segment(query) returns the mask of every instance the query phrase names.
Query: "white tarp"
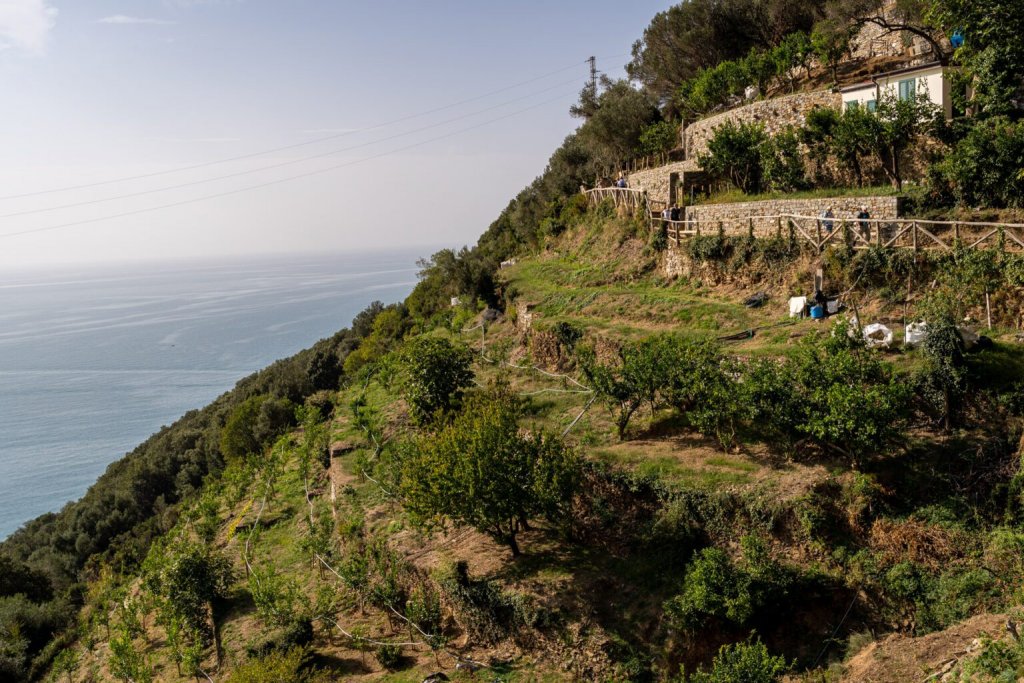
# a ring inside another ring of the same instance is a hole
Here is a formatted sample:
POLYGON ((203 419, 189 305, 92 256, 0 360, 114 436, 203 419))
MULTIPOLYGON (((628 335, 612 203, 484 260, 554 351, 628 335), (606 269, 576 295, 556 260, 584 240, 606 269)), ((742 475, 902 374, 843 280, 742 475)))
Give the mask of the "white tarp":
POLYGON ((807 297, 803 296, 804 297, 791 297, 789 300, 789 318, 797 317, 801 317, 807 304, 807 297))
POLYGON ((906 346, 916 346, 922 344, 928 336, 927 323, 923 321, 907 324, 905 331, 905 337, 904 342, 906 346))
POLYGON ((884 347, 885 348, 889 347, 893 339, 893 334, 891 330, 883 324, 877 323, 873 323, 863 327, 863 335, 868 348, 884 347))

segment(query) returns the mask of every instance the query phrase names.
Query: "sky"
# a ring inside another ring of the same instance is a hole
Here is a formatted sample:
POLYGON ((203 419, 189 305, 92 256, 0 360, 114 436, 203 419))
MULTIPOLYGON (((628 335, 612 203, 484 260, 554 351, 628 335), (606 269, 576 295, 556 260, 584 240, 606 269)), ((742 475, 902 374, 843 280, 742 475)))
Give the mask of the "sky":
POLYGON ((0 0, 0 268, 305 252, 334 252, 406 246, 459 246, 474 242, 512 197, 540 173, 553 150, 580 123, 567 114, 589 74, 586 58, 595 54, 599 71, 621 78, 632 45, 655 14, 673 4, 667 0, 538 0, 498 2, 479 0, 0 0))

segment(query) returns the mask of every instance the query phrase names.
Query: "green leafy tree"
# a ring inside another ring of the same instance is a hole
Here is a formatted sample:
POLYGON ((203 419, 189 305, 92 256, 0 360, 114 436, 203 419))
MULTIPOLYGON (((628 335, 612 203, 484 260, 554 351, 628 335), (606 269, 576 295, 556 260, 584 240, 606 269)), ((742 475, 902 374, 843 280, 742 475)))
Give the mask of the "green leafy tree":
POLYGON ((926 396, 939 406, 945 429, 950 429, 956 421, 959 410, 959 405, 966 393, 967 387, 967 371, 963 341, 952 319, 947 317, 939 317, 928 322, 928 332, 922 347, 927 360, 926 367, 921 370, 926 396))
POLYGON ((790 570, 771 558, 765 541, 753 536, 743 536, 741 540, 742 558, 734 563, 725 552, 718 548, 703 548, 687 567, 681 592, 666 602, 664 606, 668 620, 676 627, 692 632, 704 627, 710 618, 743 626, 748 623, 757 612, 773 601, 778 601, 786 595, 792 580, 790 570))
POLYGON ((920 93, 915 97, 902 100, 892 93, 883 93, 877 104, 876 116, 877 124, 874 128, 872 151, 881 163, 883 170, 897 189, 902 191, 903 177, 902 164, 907 151, 916 140, 933 129, 939 114, 938 109, 929 99, 927 93, 920 93))
POLYGON ((575 490, 578 467, 576 457, 560 440, 541 431, 527 435, 521 432, 517 422, 521 412, 517 400, 503 391, 491 396, 477 397, 448 425, 435 434, 417 439, 398 457, 399 483, 404 506, 416 523, 429 528, 448 518, 458 524, 472 527, 507 545, 515 556, 520 555, 517 534, 537 514, 553 515, 565 510, 575 490))
POLYGON ((809 31, 815 22, 823 16, 824 0, 801 2, 790 0, 691 0, 679 3, 656 15, 632 49, 632 59, 626 68, 630 78, 640 83, 660 101, 668 104, 673 93, 687 80, 694 77, 700 69, 709 68, 723 61, 741 59, 753 48, 769 49, 778 44, 788 33, 809 31))
POLYGON ((167 603, 172 611, 191 629, 207 634, 211 633, 211 618, 213 603, 227 597, 232 579, 232 572, 229 560, 212 549, 195 544, 189 543, 171 550, 156 580, 161 596, 167 603))
POLYGON ((829 143, 830 149, 840 165, 853 175, 856 185, 864 186, 864 179, 862 160, 872 151, 872 144, 880 135, 880 118, 861 106, 855 106, 845 110, 838 118, 829 143))
POLYGON ((645 155, 652 155, 667 152, 677 147, 680 140, 680 124, 676 121, 660 121, 645 128, 639 139, 641 153, 645 155))
POLYGON ((726 447, 732 443, 736 427, 745 412, 729 368, 714 344, 690 340, 677 335, 661 334, 637 341, 623 343, 615 362, 598 362, 592 348, 580 347, 577 354, 580 366, 588 382, 616 415, 616 422, 619 438, 625 438, 629 423, 636 412, 646 403, 653 414, 659 407, 669 406, 675 409, 703 434, 715 437, 726 447))
POLYGON ((816 27, 810 37, 811 45, 816 55, 823 64, 827 65, 830 71, 833 83, 838 82, 838 66, 848 51, 852 33, 851 29, 846 24, 823 23, 816 27))
POLYGON ((61 676, 66 677, 67 683, 71 683, 73 675, 77 669, 79 660, 78 651, 71 647, 65 647, 56 656, 51 667, 51 681, 58 681, 61 676))
POLYGON ((836 328, 837 333, 823 340, 811 340, 801 345, 796 362, 797 391, 801 401, 802 413, 796 421, 796 429, 827 449, 844 455, 852 466, 861 467, 868 457, 882 451, 898 433, 906 412, 909 387, 887 369, 875 355, 865 348, 863 341, 847 337, 841 323, 836 328))
POLYGON ((933 168, 933 172, 956 204, 967 207, 1024 207, 1024 175, 1021 171, 1021 161, 1024 157, 1024 124, 1002 116, 995 116, 974 123, 963 138, 956 142, 950 151, 933 168))
POLYGON ((220 442, 220 448, 226 459, 231 460, 239 460, 258 453, 262 447, 255 435, 256 424, 259 414, 260 407, 265 400, 266 396, 254 396, 243 402, 234 409, 228 418, 221 433, 220 442))
POLYGON ((1024 72, 1024 6, 1015 0, 987 0, 983 2, 968 0, 932 0, 926 14, 927 23, 941 29, 946 36, 960 30, 964 38, 964 45, 955 52, 954 58, 965 67, 975 93, 971 104, 980 116, 1006 115, 1017 116, 1024 91, 1024 86, 1019 75, 1024 72))
POLYGON ((602 81, 603 91, 598 99, 597 108, 580 129, 578 135, 589 150, 594 162, 605 167, 622 163, 637 156, 641 149, 641 135, 652 125, 661 119, 660 113, 648 93, 635 88, 626 80, 613 81, 604 77, 602 81))
POLYGON ((578 362, 589 384, 617 415, 616 423, 619 440, 624 439, 629 423, 636 412, 645 402, 655 409, 659 388, 663 386, 665 367, 663 363, 662 348, 658 340, 653 337, 639 342, 626 342, 620 347, 618 363, 605 363, 598 360, 592 347, 586 346, 577 347, 578 362))
POLYGON ((109 643, 110 647, 109 665, 111 674, 116 678, 127 683, 150 683, 153 679, 152 668, 144 655, 137 649, 130 633, 124 629, 119 629, 109 643))
POLYGON ((791 192, 806 188, 807 182, 799 136, 793 128, 788 128, 765 140, 761 147, 761 161, 764 186, 770 191, 779 192, 791 192))
POLYGON ((220 449, 226 459, 232 461, 253 458, 261 453, 265 447, 295 423, 295 407, 289 399, 262 394, 247 399, 235 407, 228 417, 220 434, 220 449))
POLYGON ((420 424, 427 424, 438 415, 450 412, 458 403, 465 389, 472 385, 474 375, 471 366, 474 353, 463 344, 450 342, 446 339, 437 337, 417 337, 408 343, 402 353, 400 361, 404 379, 403 384, 405 397, 409 404, 413 418, 420 424))
POLYGON ((315 390, 336 390, 343 371, 341 362, 334 350, 326 349, 317 349, 310 360, 307 370, 311 384, 315 390))
POLYGON ((715 176, 730 180, 735 186, 745 193, 752 194, 761 190, 763 176, 762 147, 768 138, 763 125, 743 122, 738 124, 729 121, 716 128, 707 146, 708 153, 698 156, 698 163, 703 170, 715 176))
POLYGON ((787 35, 772 52, 777 77, 787 79, 790 87, 790 92, 795 92, 798 69, 804 69, 806 78, 810 79, 810 66, 814 51, 808 34, 804 32, 794 32, 787 35))

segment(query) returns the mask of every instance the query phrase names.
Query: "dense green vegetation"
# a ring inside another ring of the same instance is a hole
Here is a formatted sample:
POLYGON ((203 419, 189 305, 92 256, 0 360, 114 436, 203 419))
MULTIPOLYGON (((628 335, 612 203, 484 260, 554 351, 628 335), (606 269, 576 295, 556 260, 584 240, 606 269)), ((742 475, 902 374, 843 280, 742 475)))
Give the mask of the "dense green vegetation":
MULTIPOLYGON (((537 179, 515 197, 472 248, 440 251, 422 263, 421 281, 403 304, 369 306, 343 331, 246 379, 204 409, 190 412, 111 466, 82 499, 27 524, 0 546, 0 679, 145 680, 217 675, 226 681, 320 681, 340 670, 374 671, 390 680, 421 680, 415 665, 449 668, 462 654, 499 645, 539 656, 485 663, 500 680, 582 678, 607 680, 774 681, 787 671, 824 681, 856 630, 916 635, 942 629, 972 615, 1017 605, 1024 585, 1024 476, 1018 444, 1024 412, 1024 359, 1006 339, 970 353, 956 327, 993 296, 996 333, 1019 327, 1024 260, 999 248, 914 255, 836 245, 818 258, 829 281, 885 314, 927 318, 930 334, 923 347, 885 356, 866 348, 849 320, 823 330, 748 309, 714 288, 718 282, 764 287, 783 297, 811 257, 784 234, 769 240, 703 234, 677 250, 689 274, 671 282, 656 272, 665 237, 608 204, 588 207, 578 190, 634 156, 665 151, 678 139, 678 120, 727 106, 752 85, 763 95, 796 89, 816 58, 833 81, 854 27, 874 22, 922 36, 940 53, 953 28, 964 32, 966 44, 950 56, 977 85, 972 118, 941 125, 922 101, 880 101, 878 111, 814 111, 803 128, 769 137, 759 125, 722 126, 700 163, 747 194, 906 181, 909 149, 925 133, 937 144, 921 194, 928 208, 1020 206, 1022 140, 1018 109, 1024 10, 1009 1, 904 0, 894 16, 881 17, 877 0, 795 3, 790 0, 690 0, 656 16, 633 51, 629 81, 607 81, 584 89, 573 113, 583 119, 537 179), (475 539, 470 558, 492 563, 484 575, 446 553, 463 538, 475 539), (529 301, 540 320, 529 330, 513 328, 514 308, 529 301), (751 332, 744 342, 716 338, 737 329, 751 332)), ((994 640, 960 670, 981 680, 1019 675, 1024 659, 1017 644, 994 640)))

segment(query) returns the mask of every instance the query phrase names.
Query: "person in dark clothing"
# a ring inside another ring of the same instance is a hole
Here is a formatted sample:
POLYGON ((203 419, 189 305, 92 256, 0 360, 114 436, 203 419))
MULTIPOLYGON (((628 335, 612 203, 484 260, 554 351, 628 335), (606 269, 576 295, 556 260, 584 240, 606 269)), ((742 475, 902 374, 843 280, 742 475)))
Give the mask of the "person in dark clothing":
POLYGON ((870 239, 870 225, 866 219, 870 219, 870 215, 865 206, 862 206, 856 216, 859 221, 859 227, 862 235, 866 240, 870 239))

